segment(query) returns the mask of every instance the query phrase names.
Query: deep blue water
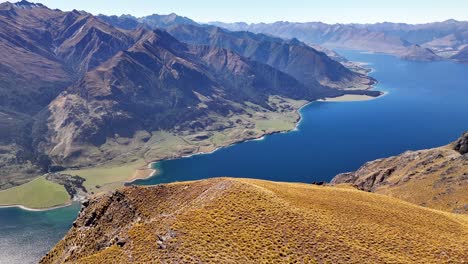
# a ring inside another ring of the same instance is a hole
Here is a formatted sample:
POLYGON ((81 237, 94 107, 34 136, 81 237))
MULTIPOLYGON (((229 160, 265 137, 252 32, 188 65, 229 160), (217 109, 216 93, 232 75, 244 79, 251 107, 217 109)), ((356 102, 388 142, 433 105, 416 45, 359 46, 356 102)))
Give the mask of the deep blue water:
MULTIPOLYGON (((303 118, 297 131, 267 136, 263 141, 250 141, 219 150, 211 154, 193 156, 189 158, 161 162, 156 165, 162 170, 161 174, 138 184, 152 184, 221 176, 250 177, 281 181, 308 182, 329 180, 338 173, 355 170, 366 161, 397 154, 407 150, 421 149, 444 145, 456 139, 464 130, 468 130, 468 65, 445 62, 424 63, 403 61, 397 58, 385 55, 365 54, 357 52, 341 51, 349 60, 367 62, 375 70, 371 75, 379 81, 377 89, 389 92, 386 96, 372 101, 335 103, 329 102, 315 102, 302 109, 301 113, 303 118)), ((18 209, 0 209, 0 263, 26 263, 37 260, 64 235, 76 216, 79 206, 75 206, 46 212, 28 212, 18 209)))
POLYGON ((388 92, 385 96, 375 100, 359 102, 315 102, 302 109, 301 113, 303 118, 297 131, 267 136, 263 141, 251 141, 225 148, 209 154, 161 162, 155 165, 163 172, 157 176, 137 183, 142 184, 154 184, 222 176, 258 178, 279 181, 307 182, 328 181, 338 173, 355 170, 367 161, 400 153, 407 150, 414 150, 444 145, 456 139, 464 130, 468 130, 468 66, 449 62, 424 63, 403 61, 391 56, 345 51, 341 53, 351 60, 356 61, 368 62, 375 71, 370 74, 379 81, 376 89, 388 92))

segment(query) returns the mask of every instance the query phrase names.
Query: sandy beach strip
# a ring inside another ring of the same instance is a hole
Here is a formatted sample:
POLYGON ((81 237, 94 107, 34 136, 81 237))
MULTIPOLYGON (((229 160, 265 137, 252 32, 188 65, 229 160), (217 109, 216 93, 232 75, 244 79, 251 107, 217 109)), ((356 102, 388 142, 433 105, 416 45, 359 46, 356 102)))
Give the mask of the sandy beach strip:
POLYGON ((376 97, 365 95, 361 95, 347 94, 342 96, 331 98, 327 98, 318 100, 318 101, 323 102, 348 102, 361 101, 365 101, 377 99, 383 96, 384 95, 381 95, 376 97))

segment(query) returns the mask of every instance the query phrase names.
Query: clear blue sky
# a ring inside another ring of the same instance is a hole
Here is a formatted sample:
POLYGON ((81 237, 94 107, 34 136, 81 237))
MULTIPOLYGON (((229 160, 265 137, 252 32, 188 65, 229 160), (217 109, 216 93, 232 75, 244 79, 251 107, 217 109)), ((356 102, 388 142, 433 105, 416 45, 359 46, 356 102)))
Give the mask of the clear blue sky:
POLYGON ((142 16, 156 13, 161 14, 176 13, 193 19, 200 22, 216 21, 231 22, 239 21, 254 22, 295 21, 299 22, 320 21, 331 23, 370 23, 387 21, 395 22, 419 23, 445 20, 451 18, 459 20, 468 20, 468 0, 231 0, 227 1, 223 0, 112 0, 31 0, 35 2, 40 2, 52 8, 58 8, 66 11, 74 9, 83 10, 96 14, 100 13, 110 15, 131 14, 137 16, 142 16))

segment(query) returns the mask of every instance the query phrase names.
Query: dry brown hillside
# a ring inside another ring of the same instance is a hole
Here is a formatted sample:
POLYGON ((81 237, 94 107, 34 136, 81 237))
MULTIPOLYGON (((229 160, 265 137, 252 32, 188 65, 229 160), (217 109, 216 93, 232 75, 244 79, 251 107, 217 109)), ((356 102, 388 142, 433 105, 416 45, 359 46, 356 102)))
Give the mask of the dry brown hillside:
POLYGON ((443 212, 414 205, 391 197, 360 191, 355 189, 292 183, 280 183, 249 179, 218 178, 193 182, 177 183, 148 187, 127 187, 91 201, 85 206, 71 230, 40 263, 278 263, 466 263, 468 257, 468 216, 443 212))
POLYGON ((362 190, 388 195, 423 206, 456 213, 468 213, 468 132, 465 132, 457 141, 447 146, 432 149, 416 151, 409 151, 397 156, 372 161, 365 164, 357 171, 338 175, 332 180, 333 185, 343 183, 350 184, 362 190))

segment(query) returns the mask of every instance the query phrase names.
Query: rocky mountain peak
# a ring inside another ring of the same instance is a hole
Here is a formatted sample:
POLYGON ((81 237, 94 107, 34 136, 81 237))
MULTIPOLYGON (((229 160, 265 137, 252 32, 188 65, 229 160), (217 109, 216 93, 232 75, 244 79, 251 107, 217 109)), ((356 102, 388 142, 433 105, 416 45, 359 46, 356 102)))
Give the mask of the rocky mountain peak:
POLYGON ((36 8, 46 8, 45 6, 39 3, 35 3, 24 0, 17 2, 14 5, 19 8, 27 9, 36 8))

